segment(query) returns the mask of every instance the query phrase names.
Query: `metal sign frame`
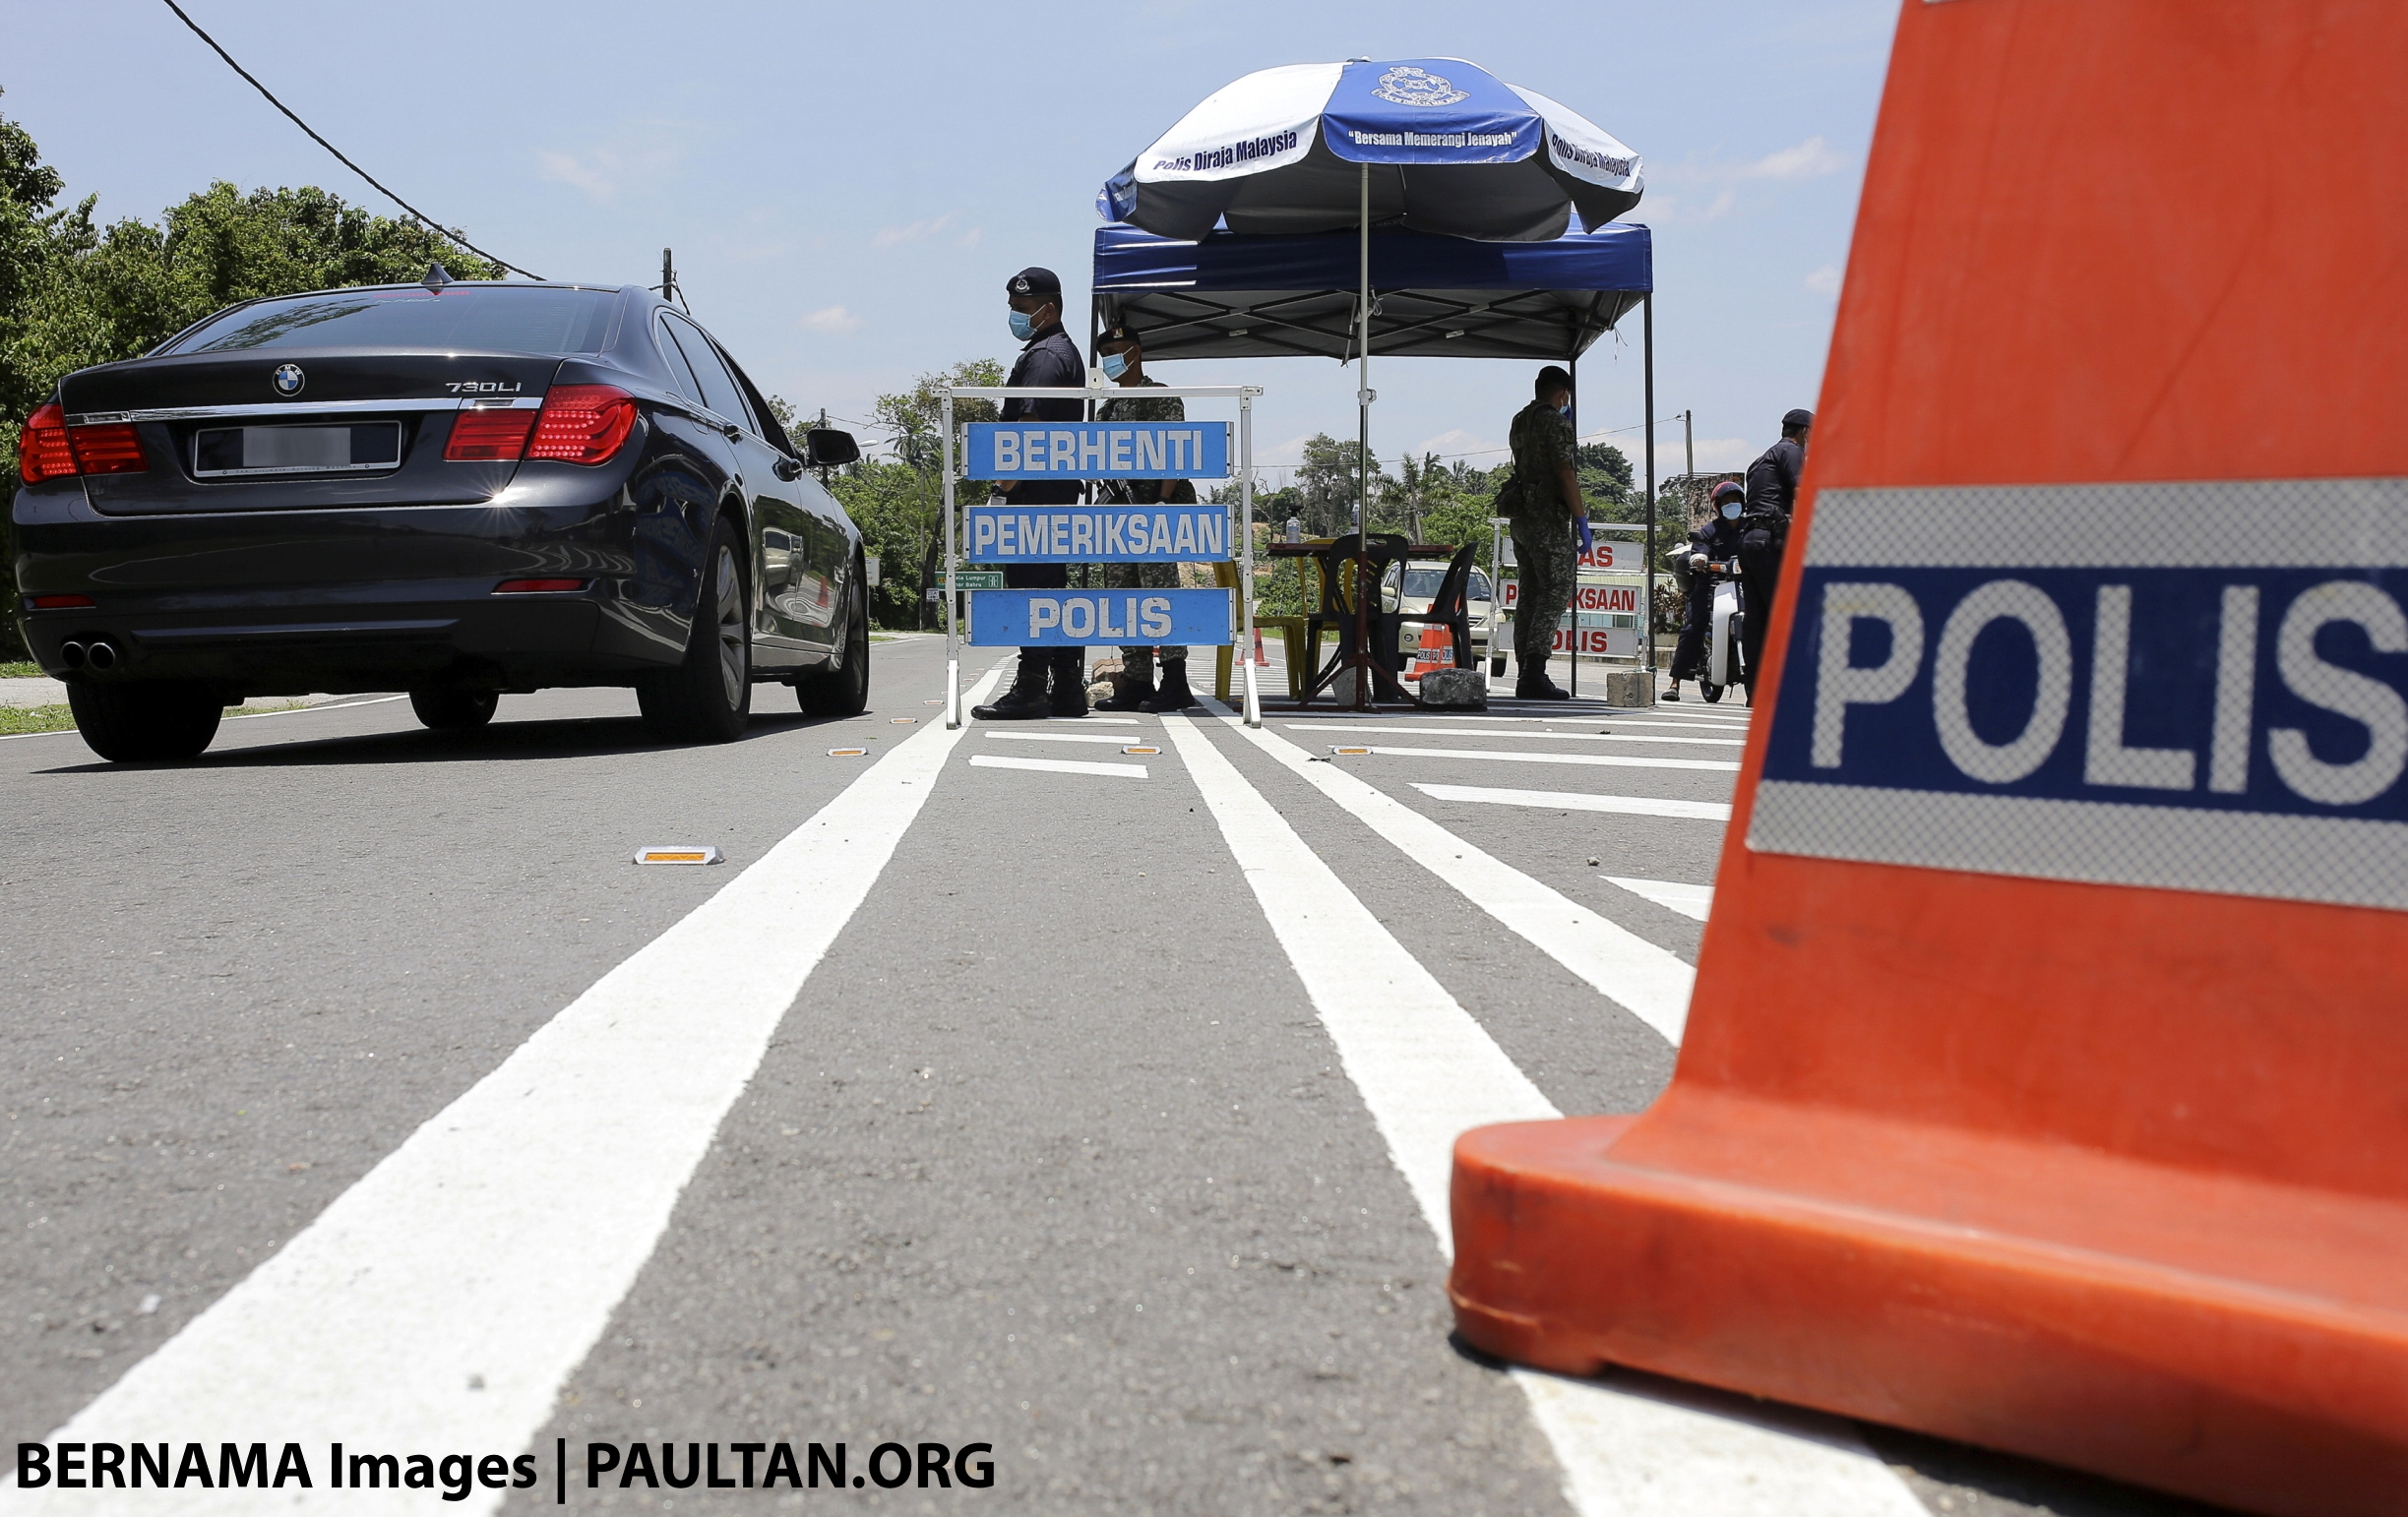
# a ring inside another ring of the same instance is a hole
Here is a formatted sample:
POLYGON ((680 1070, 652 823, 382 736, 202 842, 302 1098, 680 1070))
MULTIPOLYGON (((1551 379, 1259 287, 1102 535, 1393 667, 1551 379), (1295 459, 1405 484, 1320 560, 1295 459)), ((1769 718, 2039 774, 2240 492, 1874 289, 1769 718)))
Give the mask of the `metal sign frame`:
POLYGON ((957 398, 1032 398, 1077 399, 1090 404, 1140 394, 1148 397, 1235 400, 1238 406, 1236 470, 1240 487, 1234 507, 1239 583, 1234 594, 1238 619, 1233 655, 1244 670, 1243 721, 1250 727, 1262 727, 1259 687, 1251 655, 1254 628, 1254 562, 1252 550, 1252 400, 1265 392, 1260 386, 1148 386, 1137 391, 1117 385, 1092 385, 1081 388, 1009 387, 942 387, 944 556, 943 580, 947 647, 946 729, 961 727, 957 575, 960 567, 957 502, 955 402, 957 398))

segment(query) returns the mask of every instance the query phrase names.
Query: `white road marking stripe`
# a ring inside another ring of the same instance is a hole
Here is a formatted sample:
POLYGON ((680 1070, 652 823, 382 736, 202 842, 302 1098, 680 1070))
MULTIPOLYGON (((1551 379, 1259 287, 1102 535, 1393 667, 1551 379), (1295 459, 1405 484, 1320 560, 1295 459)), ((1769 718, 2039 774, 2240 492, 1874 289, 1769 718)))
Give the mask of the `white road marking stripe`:
POLYGON ((1089 734, 1005 731, 989 731, 984 735, 990 740, 1050 742, 1059 743, 1123 745, 1131 741, 1130 734, 1089 734))
MULTIPOLYGON (((369 699, 335 702, 278 710, 224 716, 223 720, 243 720, 271 716, 285 716, 309 712, 352 708, 407 698, 406 695, 377 697, 369 699)), ((32 733, 0 734, 0 742, 19 738, 76 735, 78 729, 71 727, 32 733)))
POLYGON ((1061 773, 1081 774, 1143 780, 1149 777, 1144 764, 1014 758, 978 754, 968 759, 970 766, 1061 773))
MULTIPOLYGON (((1444 718, 1451 721, 1513 724, 1548 724, 1574 722, 1584 724, 1599 719, 1625 720, 1634 725, 1742 727, 1747 725, 1747 718, 1692 720, 1685 719, 1684 714, 1648 708, 1652 721, 1644 722, 1628 716, 1629 708, 1612 708, 1593 716, 1542 717, 1503 716, 1472 714, 1449 714, 1444 718)), ((1426 713, 1433 717, 1439 713, 1426 713)))
POLYGON ((1705 921, 1709 914, 1714 893, 1713 886, 1623 877, 1606 877, 1611 883, 1699 922, 1705 921))
POLYGON ((1292 722, 1281 724, 1288 731, 1354 732, 1461 738, 1488 737, 1504 740, 1539 739, 1682 745, 1744 746, 1745 740, 1715 736, 1676 737, 1590 732, 1530 732, 1489 733, 1443 727, 1330 723, 1313 724, 1292 722))
POLYGON ((1728 821, 1732 810, 1728 804, 1666 799, 1520 789, 1477 787, 1414 782, 1412 787, 1438 800, 1524 807, 1728 821))
MULTIPOLYGON (((594 984, 475 1085, 416 1130, 272 1257, 59 1428, 49 1441, 135 1436, 204 1441, 292 1440, 319 1452, 333 1440, 380 1451, 521 1450, 551 1416, 558 1387, 587 1353, 649 1254, 694 1168, 825 951, 868 893, 936 783, 959 733, 933 726, 911 736, 716 893, 594 984)), ((278 1507, 424 1511, 424 1493, 321 1488, 276 1493, 278 1507)), ((261 1511, 258 1491, 182 1489, 146 1496, 145 1510, 172 1514, 261 1511)), ((43 1490, 42 1512, 123 1510, 121 1497, 43 1490)), ((477 1488, 457 1511, 489 1513, 505 1492, 477 1488)), ((25 1496, 0 1490, 0 1506, 31 1510, 25 1496)))
POLYGON ((1303 749, 1271 733, 1246 728, 1234 718, 1223 718, 1228 726, 1384 837, 1412 860, 1677 1046, 1681 1040, 1695 970, 1684 960, 1499 860, 1435 821, 1334 764, 1314 762, 1303 749))
MULTIPOLYGON (((1453 1139, 1471 1125, 1560 1115, 1479 1025, 1378 921, 1223 755, 1186 718, 1168 717, 1164 724, 1194 778, 1445 1255, 1452 1254, 1449 1192, 1453 1139)), ((1790 1430, 1697 1410, 1688 1391, 1666 1396, 1515 1369, 1512 1371, 1564 1469, 1566 1499, 1584 1517, 1695 1517, 1701 1513, 1776 1517, 1926 1517, 1921 1506, 1842 1421, 1797 1412, 1790 1430)))
POLYGON ((1549 754, 1376 746, 1371 746, 1371 753, 1380 756, 1628 767, 1736 772, 1741 764, 1730 760, 1571 754, 1549 754))

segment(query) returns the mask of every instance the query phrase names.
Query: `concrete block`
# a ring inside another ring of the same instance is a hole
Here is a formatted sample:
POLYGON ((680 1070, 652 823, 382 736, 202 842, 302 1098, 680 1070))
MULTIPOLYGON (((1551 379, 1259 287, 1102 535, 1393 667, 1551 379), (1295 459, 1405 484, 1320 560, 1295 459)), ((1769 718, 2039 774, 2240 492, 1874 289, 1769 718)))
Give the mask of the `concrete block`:
POLYGON ((1419 696, 1425 705, 1445 709, 1479 710, 1487 706, 1487 683, 1484 671, 1477 668, 1457 668, 1448 667, 1427 672, 1419 682, 1419 696))
POLYGON ((1647 669, 1632 668, 1609 670, 1605 677, 1607 705, 1617 707, 1641 707, 1655 704, 1655 683, 1653 673, 1647 669))

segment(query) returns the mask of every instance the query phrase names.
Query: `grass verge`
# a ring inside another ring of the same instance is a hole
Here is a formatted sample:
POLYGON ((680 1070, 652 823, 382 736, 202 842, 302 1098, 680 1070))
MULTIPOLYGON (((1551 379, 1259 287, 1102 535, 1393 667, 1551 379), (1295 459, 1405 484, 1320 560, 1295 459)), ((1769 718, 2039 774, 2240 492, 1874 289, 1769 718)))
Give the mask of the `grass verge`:
POLYGON ((76 726, 69 706, 63 703, 28 707, 0 706, 0 736, 71 730, 76 726))
POLYGON ((26 661, 0 661, 0 678, 36 678, 44 676, 44 670, 36 663, 26 661))

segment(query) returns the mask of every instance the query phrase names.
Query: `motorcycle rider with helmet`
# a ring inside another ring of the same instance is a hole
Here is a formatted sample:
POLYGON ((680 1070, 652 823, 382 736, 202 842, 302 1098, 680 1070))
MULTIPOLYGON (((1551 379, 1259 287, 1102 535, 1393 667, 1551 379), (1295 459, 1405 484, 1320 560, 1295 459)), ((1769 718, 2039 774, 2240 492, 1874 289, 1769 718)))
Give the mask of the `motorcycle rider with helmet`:
POLYGON ((1712 612, 1712 581, 1702 573, 1709 562, 1733 563, 1739 550, 1745 490, 1738 482, 1726 480, 1717 484, 1711 492, 1712 515, 1690 533, 1687 551, 1677 567, 1685 568, 1686 615, 1670 670, 1670 688, 1662 698, 1667 701, 1680 701, 1680 683, 1691 678, 1702 681, 1706 641, 1710 635, 1712 612))

